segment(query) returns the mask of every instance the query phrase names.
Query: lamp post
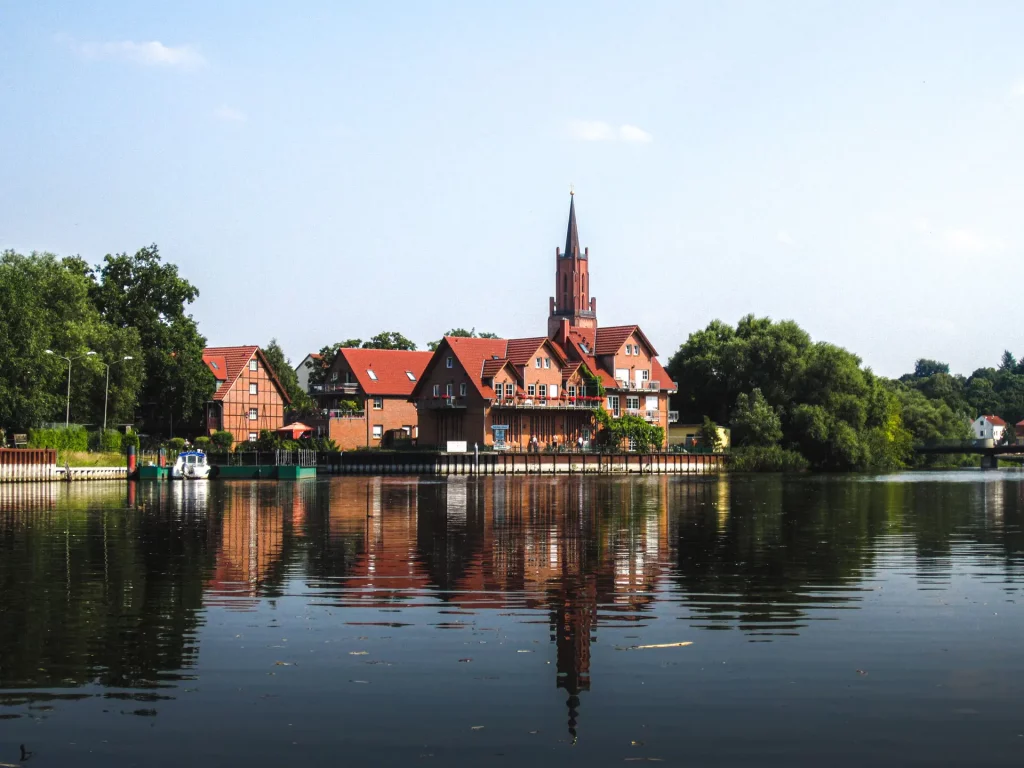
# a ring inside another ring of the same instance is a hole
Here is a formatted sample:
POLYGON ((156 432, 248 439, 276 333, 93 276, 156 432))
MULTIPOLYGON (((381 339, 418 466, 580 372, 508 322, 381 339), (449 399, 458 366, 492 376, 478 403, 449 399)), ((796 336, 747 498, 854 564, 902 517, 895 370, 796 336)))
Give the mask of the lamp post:
POLYGON ((85 357, 97 355, 95 351, 89 351, 82 355, 77 356, 73 358, 55 354, 52 350, 48 349, 44 352, 49 355, 54 355, 68 362, 67 402, 66 409, 66 430, 69 426, 70 406, 71 365, 73 360, 77 360, 85 357))
POLYGON ((123 358, 110 364, 103 363, 106 369, 106 377, 105 392, 104 407, 103 430, 104 434, 106 432, 107 420, 107 411, 109 388, 109 382, 110 368, 115 365, 132 360, 133 356, 124 356, 123 358))

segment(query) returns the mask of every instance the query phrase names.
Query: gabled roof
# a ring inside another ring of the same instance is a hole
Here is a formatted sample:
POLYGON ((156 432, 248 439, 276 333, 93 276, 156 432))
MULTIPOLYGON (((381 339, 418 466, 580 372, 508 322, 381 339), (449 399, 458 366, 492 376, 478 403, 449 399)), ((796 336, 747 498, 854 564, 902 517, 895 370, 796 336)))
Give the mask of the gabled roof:
POLYGON ((254 355, 258 357, 260 362, 277 389, 285 404, 290 404, 290 399, 259 346, 253 345, 231 347, 212 347, 204 349, 202 359, 218 381, 218 387, 213 396, 213 401, 223 400, 254 355))
POLYGON ((512 364, 517 366, 528 365, 541 346, 548 345, 554 353, 560 367, 565 365, 567 361, 564 351, 548 337, 529 337, 531 338, 510 339, 507 343, 507 356, 512 364))
POLYGON ((484 361, 481 375, 485 378, 495 376, 503 368, 510 363, 507 358, 494 357, 484 361))
POLYGON ((473 385, 482 397, 489 398, 493 396, 493 390, 483 384, 483 371, 485 362, 493 360, 496 355, 499 359, 507 357, 508 341, 503 339, 487 339, 460 337, 445 337, 444 341, 467 373, 473 385))
POLYGON ((657 352, 653 346, 637 325, 626 325, 598 328, 596 333, 595 348, 593 353, 597 355, 616 354, 625 342, 631 335, 636 334, 649 350, 651 356, 657 356, 657 352))
POLYGON ((362 390, 368 395, 390 395, 408 397, 416 386, 433 354, 428 351, 387 350, 354 348, 343 348, 338 350, 338 356, 346 362, 362 390), (416 380, 410 379, 409 372, 416 380), (376 378, 371 377, 370 370, 376 378))
POLYGON ((1006 426, 1006 422, 1000 417, 996 415, 985 414, 980 417, 985 419, 995 426, 1006 426))

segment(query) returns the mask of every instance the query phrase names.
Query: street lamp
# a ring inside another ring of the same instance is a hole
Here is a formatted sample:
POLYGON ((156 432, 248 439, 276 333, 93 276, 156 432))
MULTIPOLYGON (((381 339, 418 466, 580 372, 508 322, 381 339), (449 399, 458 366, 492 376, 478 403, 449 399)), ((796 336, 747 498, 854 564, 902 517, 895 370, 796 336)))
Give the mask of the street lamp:
POLYGON ((70 402, 71 368, 72 361, 86 357, 96 355, 96 352, 90 351, 82 355, 77 356, 73 358, 57 355, 52 350, 48 349, 44 352, 49 355, 54 355, 68 362, 69 367, 68 370, 67 396, 66 417, 66 430, 69 426, 70 402))
POLYGON ((119 364, 128 361, 133 360, 133 356, 124 356, 123 358, 110 364, 103 363, 106 368, 106 379, 105 392, 104 409, 103 430, 104 434, 106 432, 107 418, 107 408, 109 388, 109 376, 111 366, 119 364))

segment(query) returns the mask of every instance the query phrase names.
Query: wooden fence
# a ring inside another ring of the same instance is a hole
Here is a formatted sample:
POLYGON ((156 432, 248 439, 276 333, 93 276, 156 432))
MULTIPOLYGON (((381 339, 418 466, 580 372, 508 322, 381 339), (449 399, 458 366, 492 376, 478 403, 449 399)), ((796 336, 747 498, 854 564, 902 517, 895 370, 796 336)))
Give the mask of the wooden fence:
POLYGON ((0 448, 0 482, 39 481, 44 481, 56 479, 56 450, 50 449, 0 448))

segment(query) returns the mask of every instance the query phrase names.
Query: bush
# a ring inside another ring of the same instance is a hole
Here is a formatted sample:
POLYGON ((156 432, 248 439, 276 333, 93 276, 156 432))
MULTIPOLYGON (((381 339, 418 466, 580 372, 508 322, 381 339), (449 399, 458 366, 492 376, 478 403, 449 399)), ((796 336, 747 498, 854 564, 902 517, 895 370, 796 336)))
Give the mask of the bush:
POLYGON ((211 441, 214 446, 225 451, 230 450, 234 442, 234 436, 232 432, 224 430, 214 431, 211 437, 211 441))
POLYGON ((745 472, 787 472, 804 471, 808 469, 810 462, 799 453, 776 446, 763 447, 755 446, 733 449, 729 468, 734 471, 745 472))
POLYGON ((100 450, 109 453, 120 453, 123 440, 122 434, 116 430, 108 430, 100 432, 100 450))
POLYGON ((167 448, 169 453, 180 453, 184 448, 185 442, 185 438, 176 437, 167 441, 167 448))
POLYGON ((140 451, 140 439, 138 434, 134 432, 130 432, 123 435, 121 439, 121 448, 124 453, 127 454, 129 446, 134 446, 136 450, 137 455, 140 451))
POLYGON ((208 451, 211 445, 211 439, 206 436, 199 436, 194 440, 194 444, 196 448, 205 452, 208 451))
POLYGON ((34 429, 29 431, 29 448, 51 448, 59 451, 86 452, 89 448, 89 436, 84 427, 76 426, 75 427, 51 429, 34 429))

